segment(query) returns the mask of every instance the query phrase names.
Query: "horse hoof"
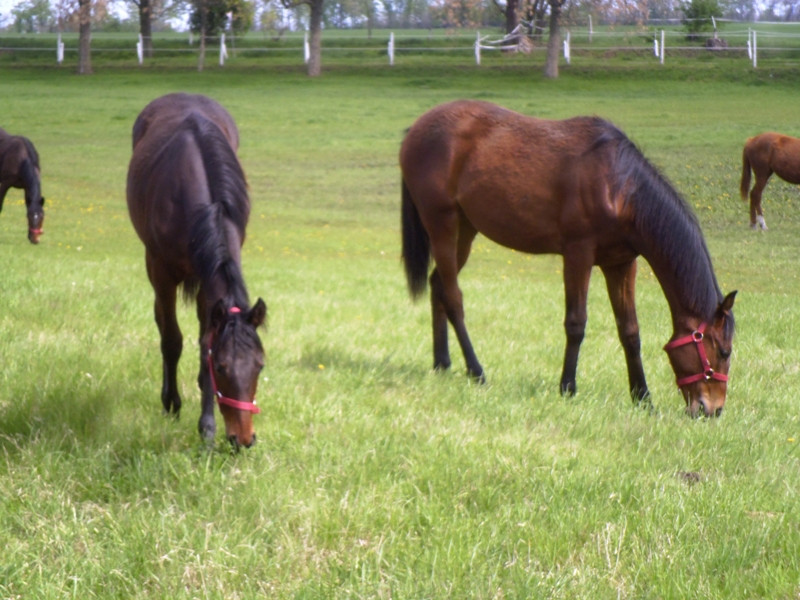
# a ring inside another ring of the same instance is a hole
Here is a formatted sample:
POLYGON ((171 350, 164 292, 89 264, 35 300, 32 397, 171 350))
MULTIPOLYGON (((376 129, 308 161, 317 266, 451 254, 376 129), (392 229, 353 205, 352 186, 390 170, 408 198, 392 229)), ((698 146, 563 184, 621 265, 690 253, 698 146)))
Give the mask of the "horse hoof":
POLYGON ((214 439, 216 432, 216 425, 213 418, 209 419, 205 419, 201 416, 198 426, 198 430, 201 437, 204 441, 211 441, 214 439))

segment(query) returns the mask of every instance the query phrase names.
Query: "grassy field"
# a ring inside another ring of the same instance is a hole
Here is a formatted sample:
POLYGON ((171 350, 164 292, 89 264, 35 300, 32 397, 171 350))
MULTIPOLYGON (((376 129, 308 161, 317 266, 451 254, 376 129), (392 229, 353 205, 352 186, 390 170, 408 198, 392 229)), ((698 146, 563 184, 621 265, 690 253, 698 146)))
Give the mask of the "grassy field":
POLYGON ((452 68, 420 61, 390 70, 337 65, 313 81, 296 69, 103 69, 91 77, 75 77, 68 69, 4 69, 0 86, 4 129, 30 136, 41 153, 47 214, 42 244, 27 243, 22 193, 11 191, 0 219, 0 538, 0 598, 588 598, 800 598, 800 423, 798 407, 800 200, 797 188, 773 180, 765 193, 766 233, 751 233, 738 192, 741 147, 746 137, 768 129, 797 135, 797 70, 702 62, 699 71, 677 64, 650 71, 612 61, 604 71, 570 67, 554 82, 513 61, 494 68, 452 68), (399 142, 414 118, 437 103, 463 97, 491 100, 548 119, 597 113, 619 124, 681 190, 701 220, 723 291, 737 290, 737 329, 728 399, 722 419, 687 419, 662 347, 671 334, 667 304, 646 263, 641 264, 637 294, 645 365, 655 410, 636 410, 628 399, 624 362, 600 274, 590 289, 590 319, 579 365, 577 397, 564 399, 557 393, 563 347, 561 260, 517 254, 480 239, 461 279, 471 334, 490 381, 483 387, 468 382, 456 347, 452 373, 432 374, 428 303, 410 303, 399 258, 399 142), (199 405, 195 309, 180 309, 186 346, 180 372, 185 411, 178 422, 160 416, 158 339, 141 246, 128 220, 124 192, 132 123, 141 107, 160 94, 178 90, 207 93, 227 106, 241 127, 241 153, 254 205, 242 260, 251 298, 266 298, 270 325, 262 334, 269 360, 259 392, 258 445, 234 455, 222 439, 209 451, 196 434, 199 405))

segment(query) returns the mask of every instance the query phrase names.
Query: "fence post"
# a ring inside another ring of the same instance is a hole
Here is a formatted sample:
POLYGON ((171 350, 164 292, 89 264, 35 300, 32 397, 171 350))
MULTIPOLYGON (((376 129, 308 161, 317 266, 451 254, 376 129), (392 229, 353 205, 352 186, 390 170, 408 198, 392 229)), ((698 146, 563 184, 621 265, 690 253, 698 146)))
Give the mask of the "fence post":
POLYGON ((310 59, 310 52, 308 36, 308 32, 306 30, 304 37, 304 46, 303 44, 304 52, 304 63, 307 65, 310 59))
POLYGON ((62 41, 61 33, 59 32, 57 42, 57 62, 59 65, 63 63, 64 55, 64 44, 62 41))
POLYGON ((589 32, 589 43, 592 43, 593 35, 593 25, 592 16, 590 15, 588 16, 589 32))
POLYGON ((480 38, 480 34, 479 30, 476 34, 476 40, 474 46, 476 64, 480 66, 481 62, 481 57, 480 38))
POLYGON ((757 68, 757 34, 756 30, 753 30, 752 35, 752 53, 753 69, 757 68))
POLYGON ((752 60, 753 56, 752 51, 751 36, 752 38, 752 29, 748 29, 747 43, 747 47, 748 59, 752 60))
POLYGON ((143 39, 141 34, 138 35, 138 40, 136 45, 137 55, 139 65, 143 65, 143 39))
POLYGON ((664 64, 665 56, 665 32, 662 28, 661 33, 661 38, 660 59, 660 64, 664 64))
POLYGON ((564 54, 565 60, 568 66, 571 60, 570 43, 571 36, 570 35, 570 31, 568 31, 563 42, 564 54))
POLYGON ((225 40, 225 35, 223 32, 220 39, 219 62, 220 66, 224 66, 224 62, 228 55, 225 40))
POLYGON ((653 42, 654 44, 654 56, 658 58, 659 56, 660 58, 659 42, 657 38, 654 38, 653 42))
POLYGON ((394 38, 394 34, 395 33, 391 32, 388 44, 388 50, 389 62, 390 66, 394 66, 394 53, 395 47, 394 38))

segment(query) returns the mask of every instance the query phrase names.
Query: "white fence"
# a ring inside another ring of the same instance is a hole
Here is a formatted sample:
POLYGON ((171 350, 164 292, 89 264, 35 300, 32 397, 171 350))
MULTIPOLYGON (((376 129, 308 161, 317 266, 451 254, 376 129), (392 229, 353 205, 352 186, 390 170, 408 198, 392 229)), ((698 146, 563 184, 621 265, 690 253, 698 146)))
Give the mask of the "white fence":
MULTIPOLYGON (((664 65, 670 55, 681 56, 712 52, 740 57, 757 69, 759 54, 786 53, 790 61, 800 63, 800 23, 779 24, 767 31, 763 22, 756 27, 738 27, 739 23, 727 23, 724 29, 705 35, 705 40, 715 40, 707 46, 686 43, 687 33, 676 29, 629 29, 625 32, 593 28, 590 21, 588 27, 571 27, 562 29, 561 55, 566 65, 594 53, 636 53, 641 56, 650 55, 654 61, 664 65)), ((414 44, 404 45, 405 40, 419 41, 424 36, 382 31, 369 45, 346 45, 347 40, 364 41, 364 36, 331 36, 329 41, 323 32, 323 60, 339 53, 369 53, 375 56, 384 55, 389 66, 401 63, 404 55, 447 53, 452 54, 471 53, 476 65, 481 65, 485 53, 507 53, 542 54, 546 52, 546 35, 539 43, 532 43, 521 27, 508 35, 473 33, 437 36, 437 44, 424 47, 414 44), (388 32, 388 41, 381 43, 377 37, 386 38, 388 32)), ((260 46, 251 40, 240 48, 244 52, 268 55, 297 53, 298 59, 308 63, 309 57, 308 33, 301 38, 289 38, 283 46, 260 46)), ((0 52, 50 52, 57 63, 63 63, 67 49, 60 33, 49 48, 45 45, 15 47, 4 43, 5 36, 0 36, 0 52)), ((139 34, 126 49, 121 40, 118 46, 93 48, 93 56, 111 52, 123 57, 127 54, 140 65, 146 64, 143 41, 139 34)), ((176 49, 174 35, 170 48, 161 48, 154 42, 154 53, 197 53, 196 40, 187 33, 187 44, 180 49, 176 49)), ((212 42, 219 50, 219 64, 223 67, 230 58, 224 34, 212 42)), ((69 51, 78 52, 76 43, 69 51)))

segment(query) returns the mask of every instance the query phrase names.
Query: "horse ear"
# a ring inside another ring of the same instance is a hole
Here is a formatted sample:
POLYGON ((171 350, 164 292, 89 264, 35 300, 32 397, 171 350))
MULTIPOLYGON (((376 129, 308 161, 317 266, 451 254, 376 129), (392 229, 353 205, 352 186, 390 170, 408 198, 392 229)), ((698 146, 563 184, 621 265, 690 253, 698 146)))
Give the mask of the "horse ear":
POLYGON ((267 315, 267 306, 263 299, 259 298, 248 314, 248 322, 254 327, 258 327, 265 322, 267 315))
POLYGON ((724 313, 729 314, 732 309, 736 295, 737 295, 737 290, 734 290, 727 295, 720 306, 720 308, 724 313))
POLYGON ((213 330, 217 330, 225 320, 227 312, 226 310, 224 301, 221 299, 217 301, 212 309, 211 316, 211 326, 213 330))
POLYGON ((722 301, 717 309, 716 318, 721 319, 727 316, 730 316, 731 312, 737 292, 736 290, 729 293, 722 301))

